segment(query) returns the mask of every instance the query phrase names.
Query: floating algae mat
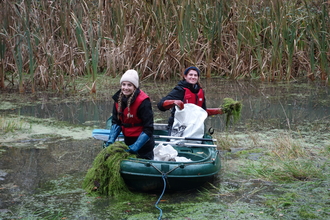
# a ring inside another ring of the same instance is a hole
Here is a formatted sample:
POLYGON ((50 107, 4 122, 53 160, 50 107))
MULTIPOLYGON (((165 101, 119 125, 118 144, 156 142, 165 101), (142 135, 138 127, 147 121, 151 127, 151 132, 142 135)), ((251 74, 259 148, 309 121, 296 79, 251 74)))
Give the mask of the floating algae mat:
POLYGON ((224 98, 224 102, 222 106, 219 107, 223 109, 223 110, 226 115, 226 127, 228 127, 231 116, 233 119, 233 123, 235 123, 240 119, 242 107, 242 103, 238 101, 234 101, 233 99, 229 98, 224 98))
POLYGON ((121 196, 130 192, 120 174, 120 161, 129 157, 133 157, 135 156, 125 151, 129 147, 122 142, 115 142, 115 143, 104 149, 97 155, 93 162, 93 166, 88 171, 86 175, 83 183, 83 187, 88 193, 93 194, 109 196, 114 196, 116 197, 121 196))

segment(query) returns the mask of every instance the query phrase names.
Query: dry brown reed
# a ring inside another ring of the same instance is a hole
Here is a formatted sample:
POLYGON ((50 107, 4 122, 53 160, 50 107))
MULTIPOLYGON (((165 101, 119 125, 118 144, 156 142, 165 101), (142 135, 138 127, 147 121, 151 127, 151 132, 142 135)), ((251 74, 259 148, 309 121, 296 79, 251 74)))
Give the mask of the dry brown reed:
POLYGON ((200 68, 204 77, 220 76, 234 79, 245 78, 259 78, 266 81, 283 80, 290 80, 300 77, 327 80, 329 75, 330 40, 329 2, 325 0, 294 0, 290 1, 274 0, 265 1, 255 0, 238 0, 230 1, 208 0, 195 0, 191 1, 181 0, 156 1, 150 0, 141 1, 115 0, 109 2, 104 0, 95 1, 60 0, 54 1, 19 0, 2 0, 0 4, 1 9, 0 20, 1 24, 0 41, 0 88, 17 85, 22 93, 29 87, 33 93, 37 89, 50 89, 59 91, 73 87, 77 77, 88 76, 95 85, 98 72, 113 76, 123 73, 128 68, 138 69, 142 78, 164 79, 179 76, 187 66, 194 65, 200 68))

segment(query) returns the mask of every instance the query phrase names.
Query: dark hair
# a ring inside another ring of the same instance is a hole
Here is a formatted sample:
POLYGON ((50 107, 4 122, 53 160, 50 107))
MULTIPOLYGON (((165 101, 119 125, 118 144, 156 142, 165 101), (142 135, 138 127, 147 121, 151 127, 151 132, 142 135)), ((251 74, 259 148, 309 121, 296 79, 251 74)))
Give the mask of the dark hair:
POLYGON ((198 76, 200 76, 200 71, 197 67, 191 66, 192 67, 188 67, 186 70, 185 68, 184 75, 187 75, 190 70, 194 70, 197 71, 198 76))

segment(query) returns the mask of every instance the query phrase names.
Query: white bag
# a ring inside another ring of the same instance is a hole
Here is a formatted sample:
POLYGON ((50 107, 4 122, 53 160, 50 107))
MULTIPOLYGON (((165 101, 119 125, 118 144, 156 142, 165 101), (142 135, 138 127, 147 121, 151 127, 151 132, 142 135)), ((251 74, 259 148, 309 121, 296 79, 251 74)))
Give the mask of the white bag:
POLYGON ((185 162, 191 162, 192 160, 185 157, 182 157, 178 156, 178 152, 170 145, 169 144, 165 145, 162 143, 159 144, 159 145, 154 148, 154 160, 157 161, 166 161, 185 162))
POLYGON ((170 145, 163 145, 163 143, 160 143, 159 145, 155 147, 153 151, 154 151, 154 160, 157 161, 175 161, 176 156, 177 158, 178 152, 170 145))
MULTIPOLYGON (((182 137, 186 137, 203 138, 204 134, 204 122, 208 115, 206 111, 202 108, 194 104, 193 104, 187 103, 189 104, 184 104, 184 109, 180 110, 176 105, 176 109, 174 117, 174 121, 171 133, 171 136, 182 137)), ((201 143, 200 141, 184 141, 187 142, 201 143)), ((174 142, 174 139, 170 140, 174 142)))
POLYGON ((191 162, 192 160, 185 157, 181 157, 177 156, 179 157, 175 157, 175 161, 178 162, 191 162))

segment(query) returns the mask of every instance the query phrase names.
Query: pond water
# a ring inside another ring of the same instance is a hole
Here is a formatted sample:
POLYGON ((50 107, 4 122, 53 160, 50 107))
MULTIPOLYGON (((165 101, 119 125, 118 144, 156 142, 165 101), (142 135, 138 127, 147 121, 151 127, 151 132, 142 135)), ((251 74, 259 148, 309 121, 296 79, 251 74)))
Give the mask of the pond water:
MULTIPOLYGON (((55 130, 53 136, 46 135, 32 136, 22 139, 18 137, 8 141, 0 140, 0 218, 10 219, 142 219, 157 218, 159 211, 153 207, 158 198, 159 194, 138 195, 135 199, 120 201, 110 198, 95 198, 87 196, 81 188, 83 178, 94 159, 101 149, 101 143, 88 136, 79 139, 75 138, 58 136, 55 130), (149 213, 144 216, 138 217, 138 213, 149 213)), ((273 129, 278 129, 284 131, 301 129, 303 124, 312 124, 325 126, 324 131, 328 133, 330 124, 330 92, 328 87, 314 82, 292 83, 262 83, 255 81, 227 81, 218 79, 203 80, 202 85, 206 90, 207 107, 220 107, 224 98, 231 98, 242 101, 243 107, 240 122, 230 128, 233 132, 258 131, 273 129)), ((91 135, 93 128, 105 128, 105 122, 110 115, 113 103, 109 96, 116 91, 112 89, 102 100, 95 98, 64 102, 59 101, 58 103, 43 101, 24 106, 7 108, 1 107, 0 115, 13 115, 29 116, 44 120, 51 118, 65 122, 70 134, 70 127, 84 127, 86 133, 91 135)), ((152 99, 156 123, 166 123, 169 112, 160 112, 156 106, 159 99, 164 96, 176 85, 177 81, 170 81, 166 82, 144 82, 141 87, 152 99)), ((197 192, 181 192, 164 195, 164 201, 171 204, 189 204, 202 196, 197 192)), ((215 133, 220 133, 226 131, 224 116, 213 116, 206 119, 206 125, 215 129, 215 133)), ((214 203, 219 205, 219 201, 207 203, 209 198, 203 198, 203 205, 215 211, 214 203)), ((202 218, 194 218, 187 216, 187 219, 204 219, 202 218)), ((169 208, 163 213, 172 213, 169 208)), ((6 102, 2 99, 1 104, 6 102)))
MULTIPOLYGON (((320 84, 314 83, 279 83, 239 82, 235 81, 231 82, 213 79, 201 81, 206 93, 207 107, 213 108, 218 107, 222 104, 224 98, 232 98, 235 100, 242 101, 243 105, 242 116, 240 122, 242 124, 250 123, 252 121, 264 123, 273 119, 278 121, 277 128, 289 128, 289 126, 306 121, 311 121, 327 119, 329 116, 329 88, 320 84)), ((65 121, 73 124, 90 125, 103 128, 111 112, 113 104, 110 91, 107 99, 99 100, 90 100, 52 104, 45 102, 35 105, 1 111, 0 112, 32 116, 39 118, 54 118, 61 121, 65 121)), ((148 93, 152 100, 156 123, 167 123, 168 111, 164 113, 159 111, 156 105, 158 101, 170 91, 176 84, 176 82, 170 82, 166 85, 158 83, 155 85, 148 84, 141 89, 148 93)), ((220 131, 225 128, 223 121, 224 117, 209 117, 206 124, 220 131)))

